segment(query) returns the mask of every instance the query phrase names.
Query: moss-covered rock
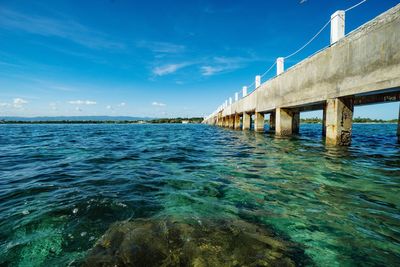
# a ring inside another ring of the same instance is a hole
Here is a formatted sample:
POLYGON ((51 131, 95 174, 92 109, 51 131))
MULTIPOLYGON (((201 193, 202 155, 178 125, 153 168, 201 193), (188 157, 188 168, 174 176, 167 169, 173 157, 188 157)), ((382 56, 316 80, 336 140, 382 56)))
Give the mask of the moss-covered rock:
POLYGON ((306 262, 303 252, 292 243, 279 239, 264 228, 241 220, 230 221, 224 220, 206 220, 178 221, 170 218, 165 220, 159 219, 136 220, 131 222, 115 223, 97 243, 85 260, 83 266, 218 266, 291 266, 302 265, 306 262))

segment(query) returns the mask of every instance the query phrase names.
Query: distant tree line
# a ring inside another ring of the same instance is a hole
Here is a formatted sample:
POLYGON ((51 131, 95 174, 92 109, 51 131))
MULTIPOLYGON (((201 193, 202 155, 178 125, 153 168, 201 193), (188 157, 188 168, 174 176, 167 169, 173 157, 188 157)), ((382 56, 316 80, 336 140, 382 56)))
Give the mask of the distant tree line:
POLYGON ((160 123, 180 123, 184 122, 191 123, 201 123, 204 119, 200 117, 194 117, 192 118, 164 118, 148 120, 53 120, 41 120, 37 121, 35 120, 31 121, 27 120, 22 121, 14 120, 0 120, 0 123, 5 124, 138 124, 155 123, 159 124, 160 123))
POLYGON ((155 119, 148 121, 151 123, 180 123, 184 122, 193 123, 201 123, 203 120, 203 118, 199 117, 196 117, 192 118, 165 118, 155 119))

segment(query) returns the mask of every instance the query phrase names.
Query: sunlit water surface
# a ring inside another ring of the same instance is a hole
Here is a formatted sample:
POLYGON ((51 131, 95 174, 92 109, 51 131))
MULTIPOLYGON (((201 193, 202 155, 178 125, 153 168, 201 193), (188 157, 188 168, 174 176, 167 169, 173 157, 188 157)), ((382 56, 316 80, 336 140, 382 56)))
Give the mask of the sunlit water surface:
MULTIPOLYGON (((203 125, 0 125, 0 266, 79 266, 88 252, 113 223, 128 220, 169 217, 216 221, 220 219, 237 220, 264 227, 281 239, 292 242, 302 250, 310 265, 328 266, 359 265, 400 265, 400 147, 396 142, 396 124, 355 124, 353 130, 353 145, 348 148, 331 148, 324 146, 319 125, 301 125, 301 135, 291 138, 276 138, 272 134, 236 131, 203 125)), ((300 258, 294 261, 300 266, 300 258)))

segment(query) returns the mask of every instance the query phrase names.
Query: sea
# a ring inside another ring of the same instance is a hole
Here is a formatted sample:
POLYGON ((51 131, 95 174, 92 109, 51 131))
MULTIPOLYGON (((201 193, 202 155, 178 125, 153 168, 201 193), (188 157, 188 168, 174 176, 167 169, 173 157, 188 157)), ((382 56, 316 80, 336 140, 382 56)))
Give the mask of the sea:
POLYGON ((400 266, 400 146, 397 142, 396 124, 354 124, 352 144, 348 147, 325 146, 320 124, 301 124, 299 135, 290 137, 275 137, 266 124, 265 134, 252 131, 240 131, 199 124, 2 124, 0 128, 0 266, 263 266, 400 266))

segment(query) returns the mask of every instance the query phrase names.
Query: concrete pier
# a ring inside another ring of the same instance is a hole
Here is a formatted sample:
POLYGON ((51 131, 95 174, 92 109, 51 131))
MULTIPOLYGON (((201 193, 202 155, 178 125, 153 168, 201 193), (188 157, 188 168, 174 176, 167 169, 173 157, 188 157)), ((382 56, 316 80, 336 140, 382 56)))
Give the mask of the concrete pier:
POLYGON ((254 122, 254 130, 257 132, 263 132, 264 130, 264 114, 257 112, 255 113, 254 122))
POLYGON ((326 106, 326 144, 331 145, 338 145, 347 146, 351 144, 352 128, 352 123, 354 104, 354 98, 349 97, 347 98, 342 98, 328 99, 326 106))
POLYGON ((277 108, 275 113, 276 127, 275 131, 276 135, 282 136, 286 136, 291 135, 297 133, 299 133, 299 128, 300 118, 299 113, 298 111, 282 108, 277 108))
POLYGON ((397 131, 398 143, 400 143, 400 106, 399 104, 399 109, 398 124, 397 131))
POLYGON ((232 116, 229 116, 229 128, 234 129, 234 115, 230 115, 232 116))
POLYGON ((275 112, 271 112, 270 115, 269 123, 269 127, 270 131, 275 131, 276 125, 276 116, 275 112))
POLYGON ((240 116, 240 115, 236 113, 234 117, 234 129, 237 130, 241 129, 240 116))
POLYGON ((246 112, 244 112, 242 116, 242 129, 245 130, 250 130, 251 126, 251 115, 246 112))
POLYGON ((323 110, 322 125, 322 136, 325 137, 326 135, 326 103, 324 103, 323 106, 323 110))
MULTIPOLYGON (((203 123, 214 124, 214 118, 220 113, 222 118, 228 118, 237 114, 243 114, 243 129, 249 129, 248 115, 255 113, 254 126, 254 131, 264 131, 264 114, 270 114, 270 128, 275 129, 276 135, 289 135, 299 133, 299 113, 305 111, 324 110, 323 120, 324 124, 322 131, 328 145, 351 145, 352 121, 354 106, 388 102, 400 101, 400 4, 394 7, 345 36, 344 35, 344 13, 340 11, 334 14, 331 27, 331 45, 286 70, 284 68, 284 58, 278 58, 277 63, 277 76, 257 86, 255 90, 247 94, 247 88, 243 92, 243 97, 234 103, 225 101, 220 108, 205 119, 203 123)), ((400 125, 397 132, 400 141, 400 125)))

